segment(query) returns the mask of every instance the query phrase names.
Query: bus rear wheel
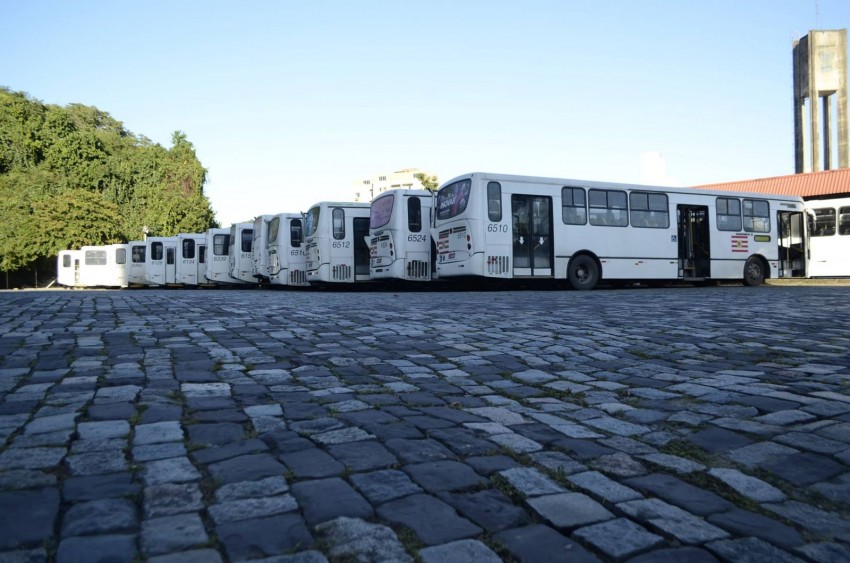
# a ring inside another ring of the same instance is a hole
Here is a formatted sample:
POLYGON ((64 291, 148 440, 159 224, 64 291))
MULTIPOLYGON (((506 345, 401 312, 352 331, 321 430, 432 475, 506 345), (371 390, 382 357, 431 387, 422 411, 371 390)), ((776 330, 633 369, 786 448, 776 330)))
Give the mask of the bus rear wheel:
POLYGON ((743 281, 746 286, 755 287, 761 285, 765 278, 764 262, 759 257, 752 256, 746 262, 744 268, 744 274, 743 281))
POLYGON ((571 260, 567 269, 567 275, 570 285, 576 290, 590 290, 594 288, 599 280, 599 268, 595 261, 590 256, 584 255, 579 255, 571 260))

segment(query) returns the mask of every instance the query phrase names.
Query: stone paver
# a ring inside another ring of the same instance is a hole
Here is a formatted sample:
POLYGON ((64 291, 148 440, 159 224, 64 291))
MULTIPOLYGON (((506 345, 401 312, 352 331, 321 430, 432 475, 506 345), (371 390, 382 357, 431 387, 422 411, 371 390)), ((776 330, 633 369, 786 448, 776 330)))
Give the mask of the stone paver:
POLYGON ((343 560, 499 561, 501 556, 526 561, 840 561, 850 556, 850 307, 843 292, 828 287, 681 288, 625 291, 454 293, 311 291, 98 291, 0 292, 0 560, 82 562, 95 553, 105 559, 159 563, 258 560, 309 563, 343 560))

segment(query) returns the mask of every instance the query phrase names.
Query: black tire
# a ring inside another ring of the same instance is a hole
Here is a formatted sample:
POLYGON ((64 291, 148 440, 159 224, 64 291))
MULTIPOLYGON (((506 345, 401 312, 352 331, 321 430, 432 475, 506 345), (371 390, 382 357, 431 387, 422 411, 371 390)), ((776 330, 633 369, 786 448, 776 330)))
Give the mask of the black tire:
POLYGON ((764 262, 758 257, 753 256, 748 258, 745 264, 744 269, 743 282, 746 286, 755 287, 760 285, 764 282, 765 274, 764 262))
POLYGON ((571 260, 567 269, 567 275, 570 285, 576 290, 591 290, 596 286, 600 278, 598 266, 594 259, 586 255, 579 255, 571 260))

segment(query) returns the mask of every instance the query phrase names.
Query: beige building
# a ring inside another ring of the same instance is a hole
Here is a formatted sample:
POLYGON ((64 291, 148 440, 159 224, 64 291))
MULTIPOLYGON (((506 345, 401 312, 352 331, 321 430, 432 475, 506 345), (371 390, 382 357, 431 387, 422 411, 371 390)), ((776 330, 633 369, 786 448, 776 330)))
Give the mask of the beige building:
POLYGON ((391 189, 424 189, 423 185, 417 177, 422 175, 431 176, 433 174, 414 168, 407 168, 387 174, 374 175, 368 178, 359 180, 354 183, 354 202, 370 202, 381 193, 391 189))

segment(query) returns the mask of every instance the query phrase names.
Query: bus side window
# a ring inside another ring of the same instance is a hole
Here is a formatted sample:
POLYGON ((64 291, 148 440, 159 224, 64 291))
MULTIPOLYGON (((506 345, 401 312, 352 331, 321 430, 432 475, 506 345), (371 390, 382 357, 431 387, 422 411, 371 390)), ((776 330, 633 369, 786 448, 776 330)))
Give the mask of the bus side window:
POLYGON ((748 232, 770 232, 770 222, 769 203, 765 200, 757 200, 743 199, 744 230, 748 232))
POLYGON ((487 186, 488 210, 488 217, 491 222, 500 222, 502 219, 501 186, 498 182, 489 182, 487 186))
POLYGON ((816 237, 831 236, 835 234, 836 223, 835 218, 835 208, 819 208, 813 210, 814 214, 814 221, 813 228, 810 229, 811 235, 816 237))
POLYGON ((587 221, 586 194, 584 188, 562 187, 562 220, 564 224, 581 225, 585 225, 587 221))
POLYGON ((838 231, 839 235, 850 235, 850 207, 840 207, 838 214, 838 231))
POLYGON ((725 231, 740 231, 742 228, 741 213, 741 203, 739 199, 735 198, 729 198, 719 197, 716 201, 716 221, 718 230, 725 231))
POLYGON ((408 228, 410 232, 417 233, 421 231, 422 225, 421 202, 420 197, 410 197, 408 200, 408 228))
POLYGON ((345 211, 341 208, 334 208, 332 215, 333 238, 339 240, 345 238, 345 211))

